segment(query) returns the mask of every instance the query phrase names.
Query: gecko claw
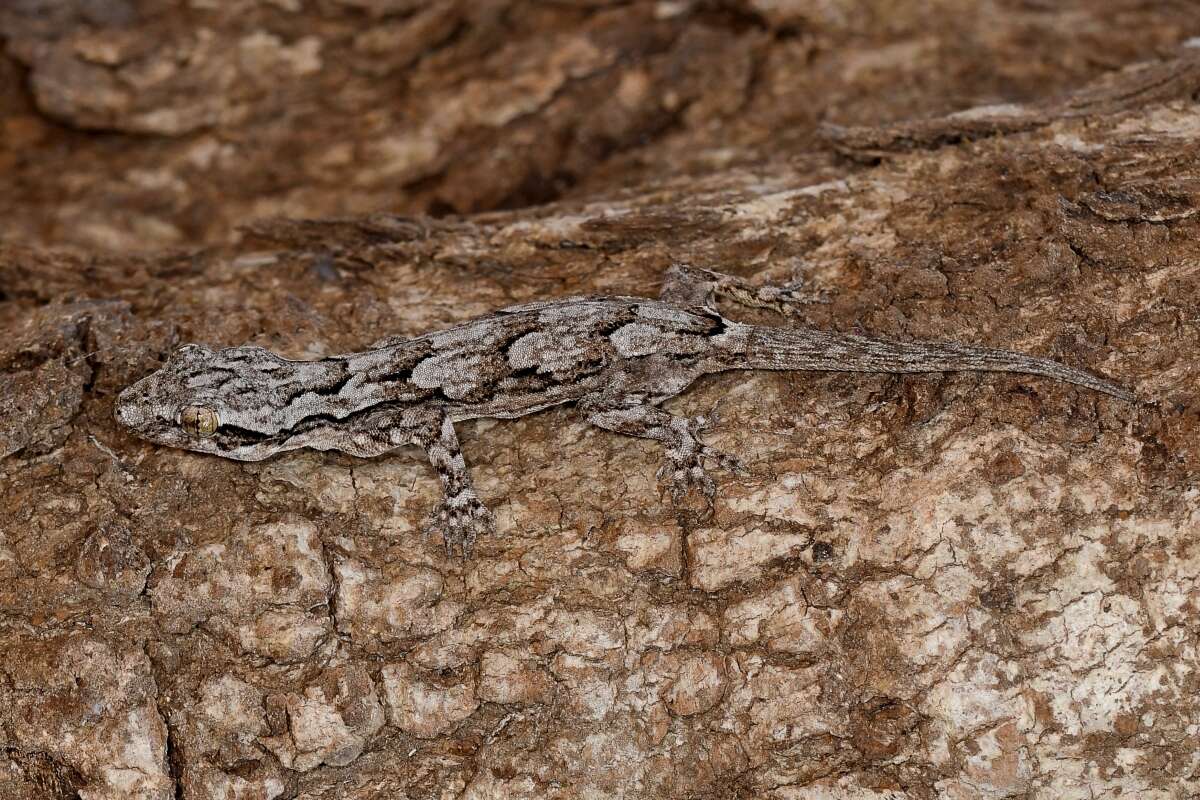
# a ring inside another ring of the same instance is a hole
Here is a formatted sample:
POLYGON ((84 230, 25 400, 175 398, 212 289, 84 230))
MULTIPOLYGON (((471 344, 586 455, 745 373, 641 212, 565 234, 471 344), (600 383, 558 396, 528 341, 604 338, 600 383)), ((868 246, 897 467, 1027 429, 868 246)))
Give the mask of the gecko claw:
POLYGON ((687 493, 690 489, 695 488, 711 501, 715 494, 715 484, 709 474, 705 463, 711 463, 721 470, 735 474, 743 475, 749 473, 743 464, 734 457, 701 444, 692 453, 678 457, 669 457, 669 461, 658 470, 657 477, 659 481, 665 481, 669 479, 672 496, 677 500, 687 493))
POLYGON ((479 536, 493 533, 495 526, 494 517, 490 511, 478 498, 473 491, 466 489, 451 497, 445 497, 426 523, 427 529, 438 529, 442 534, 448 557, 453 557, 456 548, 460 550, 464 559, 469 558, 474 543, 479 536))
POLYGON ((706 468, 712 466, 736 474, 745 474, 747 470, 738 459, 704 444, 699 439, 699 434, 719 421, 718 403, 714 405, 708 413, 682 421, 679 430, 680 442, 667 450, 667 461, 656 475, 660 482, 668 482, 672 500, 677 504, 694 488, 704 497, 708 515, 713 514, 716 486, 706 468))
POLYGON ((700 492, 711 507, 716 491, 716 485, 703 466, 699 463, 670 461, 658 470, 657 476, 658 480, 667 484, 673 501, 678 503, 694 488, 700 492))
POLYGON ((805 306, 816 304, 830 304, 831 296, 827 290, 809 287, 806 281, 798 279, 787 284, 776 287, 764 287, 760 290, 764 299, 773 305, 776 310, 783 314, 791 316, 799 316, 805 306))

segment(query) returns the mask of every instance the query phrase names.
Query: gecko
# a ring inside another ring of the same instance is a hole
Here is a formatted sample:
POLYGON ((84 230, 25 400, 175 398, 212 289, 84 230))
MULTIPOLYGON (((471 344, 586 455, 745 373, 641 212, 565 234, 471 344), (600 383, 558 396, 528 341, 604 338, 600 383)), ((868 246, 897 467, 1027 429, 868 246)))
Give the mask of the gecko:
POLYGON ((457 422, 478 418, 513 419, 571 402, 588 422, 604 430, 661 442, 667 456, 657 478, 669 482, 673 497, 698 489, 711 507, 716 488, 707 468, 740 471, 738 459, 705 445, 701 435, 712 423, 712 415, 681 417, 659 407, 704 375, 734 370, 840 371, 874 373, 981 371, 1021 373, 1051 378, 1133 402, 1134 394, 1116 384, 1059 362, 1013 351, 950 342, 904 341, 797 326, 777 327, 738 323, 719 314, 717 297, 789 314, 805 298, 795 287, 756 286, 738 277, 680 263, 668 270, 660 297, 580 296, 515 305, 440 331, 409 338, 392 337, 362 351, 311 360, 290 360, 255 345, 218 349, 190 343, 176 350, 161 368, 122 391, 114 407, 117 422, 149 442, 247 462, 302 448, 339 451, 358 457, 374 457, 411 444, 422 448, 440 480, 442 497, 428 524, 441 530, 448 553, 458 547, 466 558, 477 538, 494 530, 494 518, 473 487, 455 429, 457 422))

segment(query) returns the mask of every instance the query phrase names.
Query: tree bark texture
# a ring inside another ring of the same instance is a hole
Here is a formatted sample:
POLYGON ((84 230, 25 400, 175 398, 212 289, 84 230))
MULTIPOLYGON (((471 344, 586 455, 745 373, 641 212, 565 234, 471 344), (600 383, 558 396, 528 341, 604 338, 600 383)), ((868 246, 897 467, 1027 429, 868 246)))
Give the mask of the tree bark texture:
POLYGON ((18 0, 0 14, 0 798, 731 798, 874 800, 909 798, 1185 798, 1200 792, 1200 400, 1200 45, 1200 11, 1188 3, 1069 2, 558 2, 18 0), (148 445, 112 421, 114 396, 184 342, 263 345, 295 359, 360 349, 385 336, 425 333, 512 303, 582 293, 654 294, 676 260, 777 284, 801 280, 825 298, 802 312, 817 327, 1005 346, 1095 370, 1137 391, 1136 406, 1036 378, 998 375, 729 374, 706 379, 667 406, 682 414, 721 410, 707 442, 742 459, 749 474, 721 476, 711 518, 661 491, 657 446, 590 428, 571 408, 459 426, 467 461, 499 528, 463 562, 421 531, 438 483, 415 451, 369 460, 307 452, 246 464, 148 445))

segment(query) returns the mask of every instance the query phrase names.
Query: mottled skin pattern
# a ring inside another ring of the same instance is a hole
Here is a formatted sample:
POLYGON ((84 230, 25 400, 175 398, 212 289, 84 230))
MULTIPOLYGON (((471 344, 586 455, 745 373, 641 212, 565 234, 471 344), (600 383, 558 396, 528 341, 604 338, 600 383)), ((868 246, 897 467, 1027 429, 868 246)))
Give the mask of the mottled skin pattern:
POLYGON ((409 339, 388 339, 370 350, 311 361, 289 361, 256 346, 214 350, 192 344, 179 349, 161 369, 121 392, 116 408, 117 421, 149 441, 241 460, 260 460, 282 452, 306 447, 372 457, 412 443, 423 448, 440 478, 444 494, 433 521, 441 529, 448 548, 470 549, 477 536, 492 529, 493 519, 472 488, 453 423, 479 417, 516 418, 562 403, 575 403, 589 422, 608 430, 663 442, 668 459, 659 477, 669 477, 676 494, 697 486, 710 502, 715 491, 704 464, 737 470, 736 460, 707 448, 698 436, 712 419, 678 417, 656 407, 703 375, 728 370, 762 369, 909 373, 963 370, 1018 372, 1050 377, 1132 401, 1133 395, 1118 386, 1059 363, 1013 352, 950 343, 902 342, 800 328, 772 328, 735 323, 718 315, 712 300, 718 293, 747 304, 784 310, 799 299, 790 289, 753 287, 733 277, 680 265, 671 270, 661 300, 631 297, 576 297, 511 307, 446 330, 409 339))

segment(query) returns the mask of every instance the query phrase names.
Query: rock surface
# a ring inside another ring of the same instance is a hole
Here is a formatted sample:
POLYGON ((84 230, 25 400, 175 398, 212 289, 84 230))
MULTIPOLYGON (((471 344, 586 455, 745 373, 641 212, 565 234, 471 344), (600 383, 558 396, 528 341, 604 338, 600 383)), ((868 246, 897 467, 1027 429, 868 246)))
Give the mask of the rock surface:
POLYGON ((1181 798, 1200 792, 1197 616, 1200 612, 1200 75, 1200 15, 1190 7, 1108 1, 873 4, 864 2, 429 3, 419 0, 18 2, 0 8, 0 233, 0 798, 135 798, 764 797, 770 800, 944 798, 1181 798), (660 492, 656 446, 589 428, 568 407, 513 421, 475 421, 458 431, 480 493, 496 512, 499 528, 463 563, 420 529, 438 491, 432 471, 409 451, 374 460, 305 452, 249 465, 151 446, 115 427, 114 396, 182 342, 264 345, 297 359, 361 348, 387 335, 422 333, 511 303, 583 292, 654 293, 671 261, 711 265, 764 282, 804 281, 828 299, 804 310, 811 325, 972 341, 1052 356, 1109 375, 1148 402, 1133 406, 1035 378, 989 375, 730 374, 706 379, 667 407, 696 414, 721 403, 708 443, 739 456, 750 474, 718 476, 718 504, 707 521, 660 492))

